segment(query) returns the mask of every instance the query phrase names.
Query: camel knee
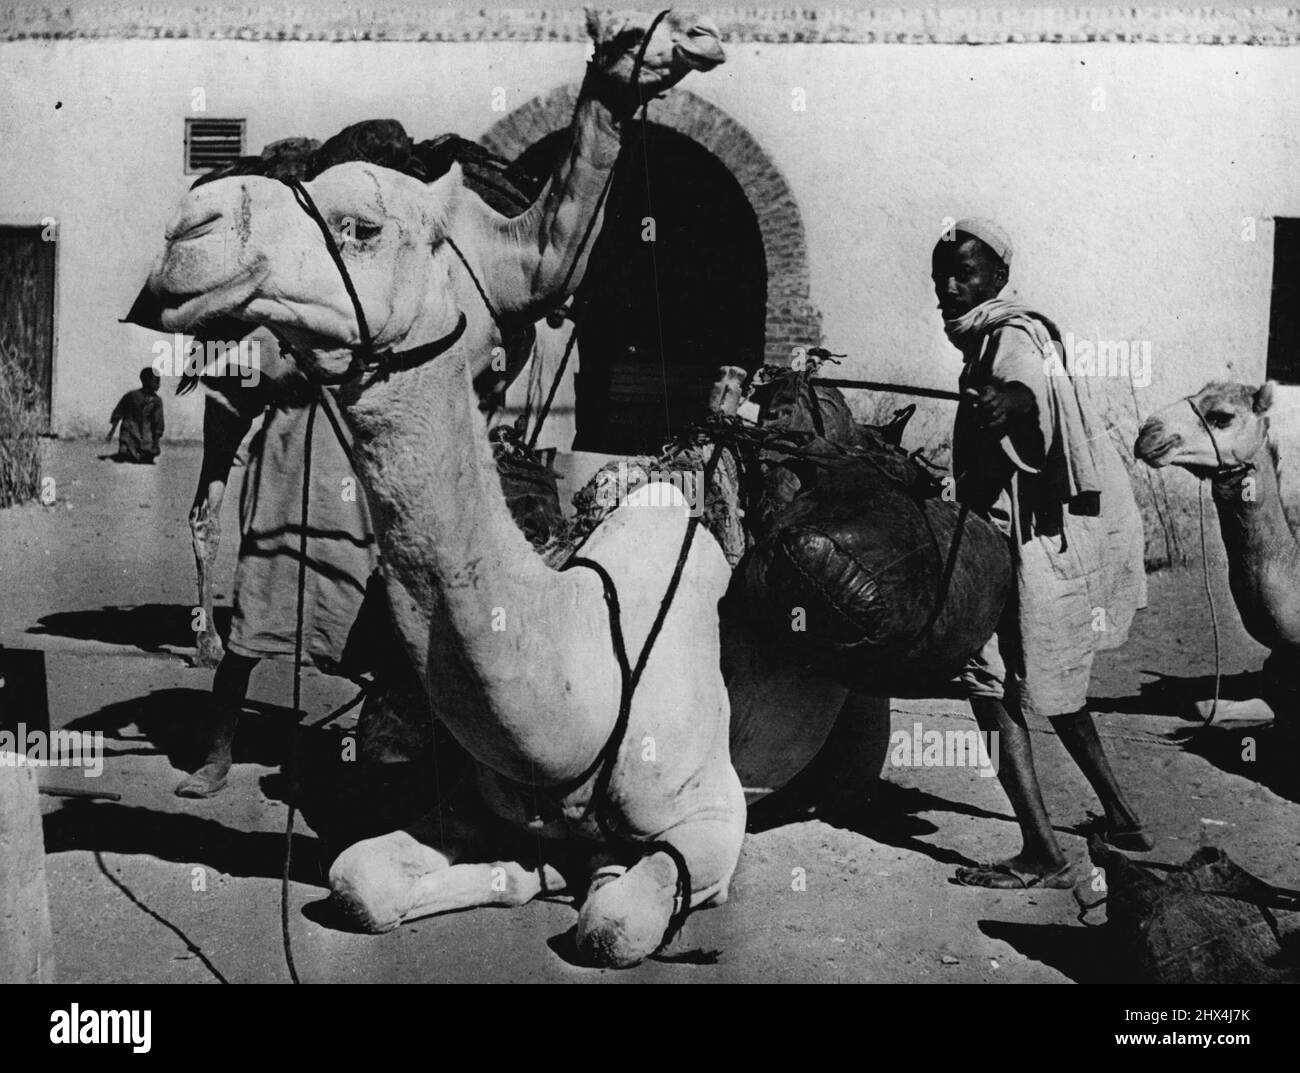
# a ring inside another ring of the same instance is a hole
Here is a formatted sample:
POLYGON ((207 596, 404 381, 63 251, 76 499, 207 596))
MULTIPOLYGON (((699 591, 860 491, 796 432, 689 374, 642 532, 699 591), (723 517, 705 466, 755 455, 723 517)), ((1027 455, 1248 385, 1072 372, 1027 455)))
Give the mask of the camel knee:
POLYGON ((334 904, 354 923, 367 932, 376 933, 392 930, 400 924, 411 907, 412 891, 420 876, 448 864, 445 857, 414 839, 404 830, 357 842, 341 853, 330 869, 329 884, 334 904))

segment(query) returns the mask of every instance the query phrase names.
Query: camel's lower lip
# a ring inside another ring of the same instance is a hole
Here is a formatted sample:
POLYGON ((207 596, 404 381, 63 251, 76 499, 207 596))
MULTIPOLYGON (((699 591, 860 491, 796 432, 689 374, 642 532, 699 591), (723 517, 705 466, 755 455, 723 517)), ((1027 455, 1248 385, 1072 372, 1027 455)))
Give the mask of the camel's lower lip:
POLYGON ((244 273, 216 287, 192 294, 159 292, 164 308, 159 315, 159 322, 164 329, 170 331, 187 331, 201 321, 217 316, 227 315, 247 301, 255 289, 255 276, 251 273, 244 273))
POLYGON ((1161 468, 1165 466, 1177 448, 1177 444, 1165 444, 1153 449, 1146 449, 1135 452, 1136 458, 1151 468, 1161 468))
POLYGON ((725 56, 720 47, 705 53, 700 52, 677 45, 675 49, 678 58, 693 70, 698 71, 708 71, 722 64, 725 60, 725 56))

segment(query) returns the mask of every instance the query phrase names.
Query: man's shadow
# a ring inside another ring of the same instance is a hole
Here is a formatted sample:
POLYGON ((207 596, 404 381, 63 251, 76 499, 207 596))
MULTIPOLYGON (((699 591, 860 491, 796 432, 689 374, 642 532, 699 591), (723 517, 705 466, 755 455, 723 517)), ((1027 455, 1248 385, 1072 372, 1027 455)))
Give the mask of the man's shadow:
MULTIPOLYGON (((188 605, 147 604, 131 607, 109 606, 94 610, 56 612, 41 617, 36 625, 27 630, 29 634, 55 636, 120 645, 128 645, 148 652, 159 653, 194 647, 196 635, 193 626, 194 609, 188 605)), ((214 610, 215 625, 223 640, 229 635, 231 609, 217 606, 214 610)))
MULTIPOLYGON (((333 857, 355 841, 393 831, 440 806, 438 792, 461 788, 450 756, 434 772, 430 754, 408 762, 380 764, 361 761, 355 731, 334 726, 298 726, 293 710, 272 704, 246 702, 233 750, 235 764, 255 764, 279 769, 260 778, 259 790, 270 801, 294 804, 316 837, 303 835, 303 860, 315 861, 301 879, 321 885, 333 857)), ((283 836, 237 830, 220 822, 185 813, 187 806, 178 799, 176 813, 118 805, 71 809, 66 805, 46 819, 58 841, 47 846, 152 854, 168 860, 198 861, 234 875, 280 876, 283 836)), ((194 770, 203 762, 210 725, 210 694, 201 690, 170 688, 115 703, 68 723, 68 730, 102 733, 121 748, 105 748, 106 759, 131 755, 166 757, 179 782, 181 772, 194 770)))

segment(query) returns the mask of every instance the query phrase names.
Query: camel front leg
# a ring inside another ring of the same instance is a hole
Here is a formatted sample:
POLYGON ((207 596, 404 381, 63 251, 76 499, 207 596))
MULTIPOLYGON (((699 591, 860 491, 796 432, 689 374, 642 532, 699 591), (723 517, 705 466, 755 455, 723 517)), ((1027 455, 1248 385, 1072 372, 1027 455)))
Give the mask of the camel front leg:
POLYGON ((329 879, 332 897, 343 913, 365 930, 374 933, 389 931, 405 922, 442 913, 483 906, 520 907, 544 892, 557 893, 566 886, 560 872, 546 864, 539 870, 526 868, 517 861, 454 864, 456 850, 438 850, 402 830, 356 843, 340 855, 330 870, 329 879))
POLYGON ((213 600, 213 574, 220 546, 220 515, 225 489, 225 480, 213 480, 200 488, 189 516, 189 522, 196 567, 198 596, 201 613, 200 629, 196 636, 194 665, 198 667, 216 667, 224 655, 224 648, 216 627, 213 600))

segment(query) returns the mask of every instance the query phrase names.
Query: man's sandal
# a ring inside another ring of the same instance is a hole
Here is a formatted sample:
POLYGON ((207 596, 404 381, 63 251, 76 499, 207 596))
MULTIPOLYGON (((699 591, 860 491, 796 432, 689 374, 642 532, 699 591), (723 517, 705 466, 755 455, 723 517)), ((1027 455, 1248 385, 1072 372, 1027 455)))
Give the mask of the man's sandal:
POLYGON ((955 877, 957 882, 962 885, 991 889, 1071 889, 1074 884, 1072 864, 1068 863, 1053 872, 1043 874, 1025 871, 1014 867, 1007 862, 992 862, 971 867, 958 868, 955 877))

